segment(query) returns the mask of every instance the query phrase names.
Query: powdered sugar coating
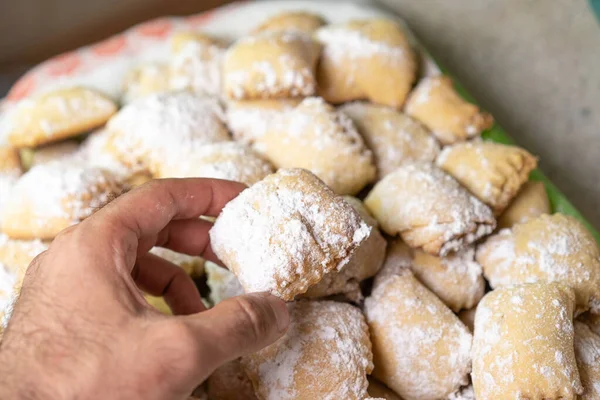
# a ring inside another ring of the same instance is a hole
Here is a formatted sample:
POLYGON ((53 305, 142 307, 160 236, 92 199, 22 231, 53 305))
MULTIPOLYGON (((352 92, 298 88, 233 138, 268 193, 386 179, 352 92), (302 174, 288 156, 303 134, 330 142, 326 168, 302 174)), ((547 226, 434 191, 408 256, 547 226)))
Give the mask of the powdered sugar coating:
POLYGON ((285 335, 274 344, 254 354, 243 358, 243 365, 253 383, 259 398, 266 400, 316 399, 325 400, 363 400, 367 395, 367 376, 373 368, 368 329, 360 310, 347 304, 328 301, 300 301, 288 305, 291 321, 290 327, 285 335))
POLYGON ((579 400, 594 400, 600 398, 600 337, 595 333, 585 324, 576 320, 574 323, 574 341, 575 355, 581 380, 584 390, 583 394, 579 396, 579 400))
POLYGON ((170 87, 175 90, 190 89, 198 93, 216 96, 221 96, 222 76, 222 65, 226 49, 216 43, 211 43, 207 40, 189 40, 184 42, 181 48, 175 50, 170 63, 170 87))
POLYGON ((399 234, 409 246, 422 249, 430 254, 443 256, 452 251, 456 251, 492 232, 496 223, 490 208, 474 197, 450 176, 428 163, 414 163, 404 165, 377 183, 365 200, 365 204, 369 210, 379 221, 384 231, 390 235, 399 234))
POLYGON ((137 100, 125 106, 108 122, 107 127, 114 136, 111 143, 119 158, 129 165, 145 165, 154 173, 162 163, 174 162, 197 150, 202 145, 230 140, 227 130, 223 122, 224 117, 222 108, 216 99, 205 97, 188 92, 157 93, 137 100))
POLYGON ((42 164, 54 161, 62 161, 67 162, 76 161, 72 159, 79 153, 79 144, 75 141, 66 141, 55 144, 52 144, 35 150, 31 162, 31 167, 42 164))
POLYGON ((15 274, 10 272, 1 262, 0 264, 0 338, 1 338, 3 327, 5 325, 3 322, 5 316, 9 310, 8 310, 12 303, 13 288, 16 282, 16 278, 15 274))
POLYGON ((216 254, 238 278, 247 292, 268 291, 286 300, 291 300, 298 294, 304 293, 310 286, 320 281, 324 274, 343 267, 358 246, 369 237, 371 229, 351 206, 325 186, 322 181, 306 170, 294 169, 283 169, 247 189, 225 207, 210 233, 212 247, 216 254))
POLYGON ((458 318, 433 294, 417 281, 410 271, 406 270, 400 275, 391 276, 375 287, 371 296, 366 299, 364 311, 370 328, 375 364, 374 376, 407 400, 434 400, 443 398, 454 392, 467 382, 470 369, 471 334, 458 318))
POLYGON ((516 225, 511 229, 504 229, 489 239, 477 249, 477 260, 483 267, 485 275, 493 288, 514 284, 543 281, 550 282, 558 281, 569 285, 574 289, 577 300, 577 313, 584 311, 600 299, 600 250, 593 237, 582 224, 572 217, 560 214, 541 216, 516 225))
POLYGON ((210 299, 212 304, 215 305, 222 301, 232 297, 244 294, 244 290, 236 276, 232 272, 209 261, 205 262, 205 268, 207 276, 207 283, 210 289, 210 299))
POLYGON ((573 322, 574 295, 568 287, 554 283, 538 283, 511 286, 495 290, 484 297, 480 303, 476 312, 473 351, 473 380, 476 397, 483 399, 575 399, 582 391, 573 348, 573 322))
POLYGON ((472 385, 469 385, 462 388, 458 391, 448 396, 447 400, 476 400, 473 387, 472 385))
POLYGON ((153 247, 149 252, 168 261, 184 269, 189 275, 202 276, 204 272, 205 259, 197 256, 192 256, 174 251, 166 248, 158 247, 153 247))

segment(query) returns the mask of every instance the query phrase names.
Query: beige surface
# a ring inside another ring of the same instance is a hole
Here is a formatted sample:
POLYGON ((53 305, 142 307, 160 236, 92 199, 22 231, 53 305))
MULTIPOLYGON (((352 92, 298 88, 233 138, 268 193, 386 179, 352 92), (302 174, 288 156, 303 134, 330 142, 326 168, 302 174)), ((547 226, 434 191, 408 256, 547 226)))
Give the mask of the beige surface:
POLYGON ((596 227, 600 227, 600 185, 598 161, 600 154, 600 39, 600 28, 586 0, 561 1, 527 0, 453 0, 378 0, 400 13, 435 57, 453 73, 479 101, 520 144, 541 158, 541 167, 558 186, 596 227))

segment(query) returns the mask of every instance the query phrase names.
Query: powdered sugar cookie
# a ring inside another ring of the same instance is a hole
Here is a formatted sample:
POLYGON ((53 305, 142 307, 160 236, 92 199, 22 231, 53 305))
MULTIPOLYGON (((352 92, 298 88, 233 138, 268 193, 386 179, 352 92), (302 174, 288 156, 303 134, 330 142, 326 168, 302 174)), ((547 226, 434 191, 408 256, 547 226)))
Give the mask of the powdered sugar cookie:
POLYGON ((1 228, 2 220, 3 210, 12 190, 22 173, 21 159, 20 158, 19 151, 11 146, 0 144, 0 226, 1 228))
POLYGON ((180 253, 161 247, 154 247, 149 252, 164 259, 180 267, 188 273, 188 275, 195 276, 204 276, 204 271, 205 261, 203 258, 180 253))
POLYGON ((265 134, 253 137, 253 148, 262 154, 278 168, 304 168, 314 173, 337 193, 354 195, 375 178, 376 170, 371 152, 366 146, 349 118, 319 98, 306 98, 293 110, 281 114, 280 118, 272 120, 265 134))
POLYGON ((172 55, 170 63, 170 86, 176 90, 188 89, 198 93, 216 96, 221 95, 221 72, 226 49, 225 45, 216 39, 200 32, 178 32, 172 38, 172 55))
POLYGON ((9 272, 0 261, 0 343, 2 338, 4 329, 8 321, 7 314, 10 314, 10 309, 13 303, 13 289, 15 282, 16 278, 14 274, 9 272))
POLYGON ((374 398, 386 400, 403 400, 399 396, 390 389, 384 385, 373 378, 369 377, 369 381, 368 394, 374 398))
POLYGON ((215 99, 198 95, 188 92, 173 92, 151 95, 133 102, 122 109, 108 122, 107 127, 111 134, 108 146, 124 164, 132 168, 148 168, 152 174, 156 174, 161 165, 183 159, 188 155, 194 153, 201 145, 230 140, 227 130, 223 122, 223 110, 215 99))
POLYGON ((158 62, 148 62, 136 66, 129 71, 124 77, 123 86, 122 102, 126 104, 138 99, 152 94, 164 92, 170 90, 169 71, 168 65, 158 62))
POLYGON ((527 181, 529 174, 538 165, 535 157, 525 150, 519 147, 490 142, 476 141, 475 142, 461 143, 446 147, 437 159, 437 165, 452 176, 481 200, 492 208, 497 216, 502 212, 516 195, 522 185, 527 181))
POLYGON ((38 148, 34 151, 30 163, 30 168, 39 165, 54 161, 63 161, 72 159, 78 153, 79 145, 76 141, 70 140, 38 148))
POLYGON ((452 312, 432 293, 423 286, 407 269, 402 274, 390 277, 374 288, 372 295, 366 299, 364 311, 369 325, 373 347, 374 365, 373 376, 392 389, 406 400, 432 400, 441 399, 458 390, 460 386, 468 383, 471 358, 470 354, 472 337, 468 330, 452 312))
POLYGON ((370 235, 372 229, 348 203, 334 193, 314 175, 303 169, 282 169, 244 191, 224 208, 210 232, 212 247, 215 253, 239 279, 246 292, 258 292, 267 291, 287 301, 307 291, 309 287, 319 282, 325 274, 346 266, 355 251, 370 235))
POLYGON ((266 400, 317 399, 334 399, 361 400, 367 397, 367 376, 373 368, 368 328, 359 309, 347 304, 328 301, 300 301, 288 305, 291 322, 287 333, 271 346, 242 359, 243 365, 254 386, 258 398, 266 400), (321 374, 316 378, 315 373, 321 374))
POLYGON ((363 219, 372 229, 370 236, 357 248, 347 265, 339 271, 334 271, 325 275, 320 282, 310 288, 303 296, 313 298, 330 296, 336 294, 347 294, 352 298, 359 300, 363 298, 360 289, 360 282, 375 275, 382 265, 385 257, 387 242, 378 229, 378 223, 368 212, 360 200, 353 197, 345 196, 344 199, 360 214, 363 219))
POLYGON ((571 286, 575 291, 577 302, 577 313, 584 311, 591 307, 593 312, 600 313, 600 250, 592 235, 579 221, 572 217, 560 214, 541 216, 516 225, 511 230, 505 229, 487 239, 477 250, 477 260, 483 266, 484 274, 492 288, 530 282, 545 281, 549 282, 558 281, 571 286))
POLYGON ((207 277, 207 284, 210 289, 209 299, 213 305, 215 305, 222 301, 232 297, 238 296, 244 294, 244 290, 236 276, 232 272, 209 261, 205 262, 205 269, 207 277))
POLYGON ((542 182, 525 182, 517 195, 498 219, 498 226, 501 228, 509 228, 518 223, 526 222, 529 219, 537 217, 543 214, 551 214, 551 208, 545 186, 542 182))
POLYGON ((49 244, 38 239, 30 240, 18 240, 12 239, 4 234, 0 234, 0 264, 3 264, 8 271, 14 274, 20 281, 23 278, 27 269, 33 260, 40 254, 48 249, 49 244))
POLYGON ((585 324, 576 320, 574 323, 574 342, 575 356, 582 385, 584 389, 583 393, 577 398, 580 400, 596 400, 600 398, 600 337, 595 333, 585 324))
POLYGON ((517 399, 574 399, 583 392, 575 359, 573 337, 573 322, 574 297, 571 290, 565 286, 554 283, 538 283, 514 286, 495 290, 486 295, 479 304, 476 316, 473 347, 473 371, 472 376, 476 399, 512 400, 517 399))
POLYGON ((10 237, 18 239, 52 239, 62 230, 81 221, 103 206, 121 193, 124 185, 112 174, 105 170, 77 165, 68 165, 57 162, 53 162, 35 167, 21 177, 14 187, 11 193, 4 210, 2 224, 2 231, 10 237))
POLYGON ((242 144, 234 142, 222 142, 199 147, 196 151, 184 159, 171 164, 160 166, 158 178, 168 178, 203 177, 229 180, 241 182, 249 186, 261 180, 274 171, 272 166, 262 157, 251 149, 242 144))
POLYGON ((378 172, 378 179, 381 179, 406 162, 434 162, 440 151, 440 147, 436 140, 422 124, 408 116, 388 107, 360 102, 354 102, 341 107, 340 110, 351 118, 369 148, 373 151, 378 172))
POLYGON ((474 242, 478 239, 492 232, 495 227, 495 221, 492 211, 484 204, 473 196, 449 175, 430 164, 418 163, 404 165, 377 183, 365 200, 365 204, 381 225, 383 230, 390 235, 399 235, 410 247, 422 249, 430 254, 444 256, 451 251, 456 251, 474 242))
POLYGON ((404 109, 406 113, 425 124, 442 144, 450 144, 479 136, 481 132, 493 126, 493 118, 490 114, 483 112, 475 105, 464 100, 455 90, 451 78, 444 76, 425 77, 411 93, 407 101, 404 109))
POLYGON ((240 39, 229 48, 225 54, 223 68, 223 83, 226 96, 232 99, 266 99, 308 96, 314 95, 316 90, 315 69, 321 47, 309 36, 296 32, 264 32, 259 34, 240 39))
POLYGON ((372 102, 397 108, 402 106, 416 77, 417 67, 416 57, 405 35, 396 22, 384 19, 370 19, 368 20, 355 20, 342 24, 325 26, 316 32, 316 37, 323 45, 322 55, 317 72, 320 95, 328 101, 336 104, 354 100, 366 99, 372 102))
POLYGON ((81 87, 59 89, 24 100, 17 104, 2 121, 1 131, 6 134, 10 143, 16 147, 36 147, 44 144, 79 135, 102 125, 118 110, 116 104, 106 96, 94 90, 81 87))
POLYGON ((323 17, 313 13, 301 11, 292 11, 288 12, 284 12, 273 16, 269 18, 252 31, 256 33, 267 31, 272 31, 276 32, 283 31, 296 31, 311 34, 326 23, 323 17))
POLYGON ((242 368, 240 358, 227 363, 216 369, 213 373, 207 380, 207 391, 208 395, 211 400, 258 400, 256 396, 251 382, 246 373, 242 368))
POLYGON ((448 396, 447 400, 476 400, 473 385, 469 385, 462 388, 458 391, 448 396))

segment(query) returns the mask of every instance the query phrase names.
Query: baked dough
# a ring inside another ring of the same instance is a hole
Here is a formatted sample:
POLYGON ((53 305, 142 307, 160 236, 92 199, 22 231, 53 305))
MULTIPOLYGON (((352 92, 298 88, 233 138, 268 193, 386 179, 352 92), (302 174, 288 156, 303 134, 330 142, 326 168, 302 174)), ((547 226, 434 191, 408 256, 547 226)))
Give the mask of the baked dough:
POLYGON ((251 149, 242 144, 234 142, 223 142, 221 143, 209 144, 198 148, 196 152, 192 153, 185 159, 169 165, 162 166, 158 174, 158 178, 175 178, 200 177, 222 179, 241 182, 249 186, 263 179, 268 175, 274 172, 273 167, 263 158, 251 149))
POLYGON ((152 307, 161 313, 167 315, 173 315, 172 311, 162 296, 154 296, 144 293, 143 295, 145 299, 151 307, 152 307))
POLYGON ((378 223, 368 212, 360 200, 353 197, 345 196, 344 198, 360 215, 363 219, 372 229, 370 236, 357 248, 347 265, 340 270, 331 272, 323 276, 322 280, 315 285, 309 288, 303 297, 315 298, 328 296, 336 294, 345 294, 350 298, 357 300, 361 300, 362 296, 360 288, 360 282, 375 275, 381 267, 385 259, 387 242, 378 229, 378 223))
POLYGON ((471 359, 470 355, 472 335, 457 317, 432 293, 423 286, 408 269, 399 275, 391 276, 375 287, 370 297, 366 298, 364 311, 369 325, 373 347, 374 365, 373 376, 407 400, 436 400, 441 399, 458 390, 460 386, 468 383, 471 359))
POLYGON ((4 210, 2 222, 2 231, 9 236, 16 239, 52 239, 62 230, 83 220, 122 193, 124 185, 110 171, 73 164, 69 165, 58 162, 53 162, 35 167, 22 176, 16 184, 10 194, 4 210))
POLYGON ((582 385, 584 389, 583 393, 577 398, 580 400, 596 400, 600 399, 600 337, 595 333, 585 324, 576 320, 574 323, 574 342, 575 356, 582 385))
POLYGON ((164 259, 180 267, 189 275, 195 277, 199 277, 204 275, 205 260, 203 258, 196 256, 191 256, 186 254, 180 253, 161 247, 154 247, 149 252, 164 259))
POLYGON ((108 122, 107 127, 111 134, 108 145, 110 150, 127 166, 134 169, 147 169, 153 174, 157 174, 161 166, 184 159, 206 144, 231 140, 223 121, 223 111, 217 100, 187 92, 173 92, 151 95, 140 99, 125 106, 108 122))
POLYGON ((404 103, 416 77, 417 69, 416 57, 403 31, 396 22, 384 19, 351 20, 342 24, 325 26, 316 32, 316 37, 323 45, 322 55, 317 72, 320 95, 330 102, 336 104, 356 100, 365 100, 399 109, 404 103))
POLYGON ((29 167, 32 167, 54 161, 71 161, 72 158, 78 154, 79 146, 78 142, 71 140, 66 141, 42 147, 35 150, 32 155, 29 167))
POLYGON ((474 392, 474 389, 472 385, 469 385, 462 388, 458 391, 448 396, 447 400, 476 400, 474 392))
POLYGON ((511 400, 517 399, 574 400, 583 392, 575 359, 573 339, 573 323, 574 297, 572 292, 568 287, 555 283, 536 283, 508 287, 495 290, 485 296, 478 306, 475 322, 473 349, 473 369, 472 378, 477 399, 511 400))
POLYGON ((198 93, 216 96, 221 96, 221 73, 226 47, 220 41, 205 34, 197 32, 179 32, 172 36, 172 55, 169 69, 171 89, 180 90, 191 90, 198 93))
POLYGON ((293 31, 302 32, 307 34, 311 34, 319 28, 326 24, 326 21, 319 15, 313 13, 301 11, 290 11, 275 15, 269 18, 252 31, 256 33, 267 31, 272 31, 276 32, 283 31, 293 31))
POLYGON ((368 393, 372 398, 376 398, 386 400, 402 400, 402 398, 400 397, 390 389, 383 384, 371 377, 367 380, 369 381, 368 393))
POLYGON ((436 140, 422 124, 408 116, 389 107, 360 102, 352 102, 339 109, 351 118, 367 145, 374 153, 378 174, 377 178, 381 179, 406 162, 434 162, 440 151, 440 147, 436 140))
POLYGON ((0 143, 0 233, 1 230, 3 210, 14 186, 22 174, 22 168, 20 155, 18 150, 8 145, 0 143))
POLYGON ((207 380, 207 392, 210 400, 258 400, 254 392, 253 386, 246 373, 242 368, 240 358, 227 363, 216 369, 213 373, 207 380))
POLYGON ((489 114, 481 111, 477 106, 466 101, 457 93, 450 78, 446 76, 434 76, 423 78, 411 93, 406 103, 405 112, 425 124, 442 144, 447 145, 462 141, 479 136, 482 132, 493 125, 493 117, 489 114))
POLYGON ((0 264, 3 264, 8 271, 21 279, 31 263, 37 256, 48 249, 49 244, 38 239, 30 240, 18 240, 12 239, 4 234, 0 234, 0 264))
POLYGON ((536 158, 525 150, 519 147, 490 142, 474 141, 445 147, 437 160, 437 165, 452 176, 482 201, 491 207, 497 216, 501 213, 515 196, 521 187, 527 180, 530 172, 536 168, 537 162, 536 158))
POLYGON ((315 70, 320 51, 320 45, 309 36, 298 32, 272 32, 268 31, 240 39, 229 48, 224 56, 223 67, 223 82, 225 93, 228 98, 241 100, 285 98, 293 97, 310 96, 315 95, 316 87, 315 70))
POLYGON ((245 293, 244 290, 236 276, 232 272, 209 261, 205 262, 205 269, 207 277, 207 284, 210 289, 209 299, 213 306, 220 302, 229 298, 241 295, 245 293))
POLYGON ((477 307, 473 307, 473 308, 465 310, 460 311, 458 314, 459 319, 469 328, 472 333, 474 330, 474 326, 475 318, 477 307))
POLYGON ((518 223, 521 223, 544 214, 551 214, 551 208, 545 186, 542 182, 529 181, 524 184, 517 195, 498 219, 498 228, 509 228, 518 223))
POLYGON ((8 317, 7 316, 10 312, 10 308, 13 303, 13 287, 15 283, 16 278, 14 274, 9 272, 0 261, 0 342, 1 342, 3 334, 4 329, 8 321, 8 317))
POLYGON ((600 249, 590 232, 574 217, 558 214, 541 216, 516 225, 511 230, 505 229, 487 239, 477 250, 477 261, 483 266, 484 274, 492 288, 522 283, 542 281, 550 282, 559 281, 574 288, 577 302, 576 314, 591 308, 594 313, 600 313, 600 249))
POLYGON ((36 147, 44 144, 79 135, 103 125, 117 110, 116 104, 106 96, 94 90, 81 87, 59 89, 22 100, 8 114, 2 121, 0 132, 6 134, 10 143, 16 147, 36 147))
POLYGON ((349 118, 319 98, 307 98, 292 110, 284 112, 270 122, 266 133, 261 136, 254 136, 252 147, 265 156, 276 168, 304 168, 314 173, 338 194, 354 195, 375 178, 376 170, 371 152, 366 146, 349 118))
POLYGON ((458 251, 493 231, 496 223, 491 210, 484 204, 473 196, 449 175, 429 163, 405 164, 377 183, 365 200, 365 204, 371 213, 379 222, 383 230, 388 234, 393 236, 399 234, 410 247, 419 248, 431 254, 444 256, 453 251, 458 251))
POLYGON ((304 400, 327 399, 362 400, 367 396, 367 376, 373 368, 371 348, 368 329, 363 316, 359 309, 347 304, 328 301, 300 301, 288 305, 291 322, 287 333, 272 345, 242 359, 242 364, 254 386, 258 398, 265 400, 304 400))
POLYGON ((165 92, 170 90, 169 71, 168 65, 158 62, 148 62, 136 66, 129 70, 124 78, 123 85, 123 93, 121 99, 122 103, 126 104, 143 97, 157 93, 165 92))
POLYGON ((210 232, 211 244, 215 253, 239 279, 246 292, 269 292, 287 301, 307 291, 309 287, 319 282, 325 274, 335 270, 339 271, 346 265, 355 251, 369 236, 372 229, 348 203, 334 193, 314 175, 303 169, 282 169, 247 189, 225 206, 210 232))

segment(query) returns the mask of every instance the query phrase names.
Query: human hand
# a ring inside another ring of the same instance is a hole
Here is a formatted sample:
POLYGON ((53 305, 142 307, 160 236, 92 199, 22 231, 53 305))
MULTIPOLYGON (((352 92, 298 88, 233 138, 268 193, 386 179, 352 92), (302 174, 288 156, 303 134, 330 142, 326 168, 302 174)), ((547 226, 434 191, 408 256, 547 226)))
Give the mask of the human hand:
POLYGON ((217 261, 209 245, 208 232, 213 224, 197 217, 202 215, 217 216, 221 208, 244 188, 242 184, 210 179, 181 179, 152 182, 120 197, 78 225, 62 232, 54 241, 48 251, 36 258, 27 272, 19 300, 0 346, 0 398, 89 399, 184 399, 221 364, 269 345, 283 335, 290 321, 284 301, 268 294, 249 294, 225 301, 206 311, 193 281, 182 269, 147 252, 155 245, 217 261), (137 287, 150 294, 163 296, 176 315, 168 317, 149 307, 137 287))

